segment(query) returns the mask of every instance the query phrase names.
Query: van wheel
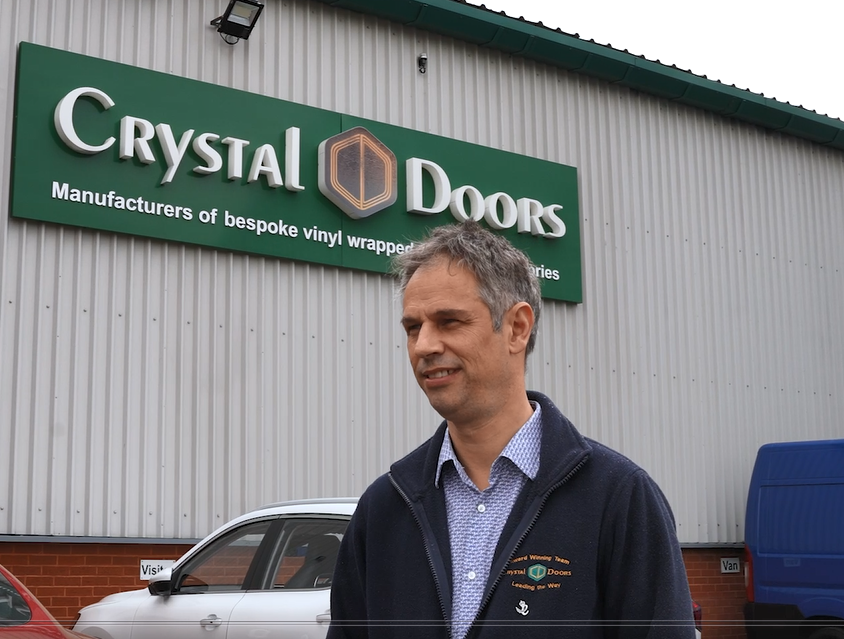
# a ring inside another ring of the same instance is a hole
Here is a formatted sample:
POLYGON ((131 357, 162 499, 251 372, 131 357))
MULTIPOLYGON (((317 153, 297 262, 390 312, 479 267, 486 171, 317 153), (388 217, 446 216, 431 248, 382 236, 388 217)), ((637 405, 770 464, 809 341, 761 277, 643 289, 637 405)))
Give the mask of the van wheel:
POLYGON ((844 628, 838 628, 830 627, 828 628, 821 628, 810 635, 808 639, 844 639, 844 628))

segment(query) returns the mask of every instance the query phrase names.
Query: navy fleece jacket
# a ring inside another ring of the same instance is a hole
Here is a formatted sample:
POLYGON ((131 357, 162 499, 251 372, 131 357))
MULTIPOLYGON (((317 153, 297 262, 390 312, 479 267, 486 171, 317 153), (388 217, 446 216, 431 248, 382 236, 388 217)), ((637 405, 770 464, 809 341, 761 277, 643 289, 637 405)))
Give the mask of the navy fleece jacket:
MULTIPOLYGON (((665 497, 650 477, 630 460, 600 444, 582 437, 546 396, 529 391, 529 399, 542 405, 542 431, 540 468, 536 480, 527 482, 498 540, 481 610, 466 639, 541 638, 694 639, 692 604, 673 517, 665 497)), ((444 493, 434 486, 437 459, 446 426, 444 422, 432 438, 391 467, 391 472, 374 481, 361 498, 341 545, 331 593, 332 622, 327 638, 450 638, 452 566, 444 493)))

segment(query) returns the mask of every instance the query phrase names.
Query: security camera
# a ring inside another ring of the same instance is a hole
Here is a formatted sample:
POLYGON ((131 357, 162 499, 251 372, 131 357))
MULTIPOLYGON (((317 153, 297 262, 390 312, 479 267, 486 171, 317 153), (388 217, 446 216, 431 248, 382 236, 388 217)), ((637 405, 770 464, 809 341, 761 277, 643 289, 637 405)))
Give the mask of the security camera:
POLYGON ((427 65, 428 57, 426 53, 421 53, 418 57, 418 68, 420 73, 424 74, 427 70, 427 65))

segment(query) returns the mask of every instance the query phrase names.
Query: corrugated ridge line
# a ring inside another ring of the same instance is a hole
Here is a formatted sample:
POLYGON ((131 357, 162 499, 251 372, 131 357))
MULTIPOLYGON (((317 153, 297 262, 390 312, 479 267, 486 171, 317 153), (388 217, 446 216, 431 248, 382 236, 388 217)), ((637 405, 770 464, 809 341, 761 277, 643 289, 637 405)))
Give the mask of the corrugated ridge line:
MULTIPOLYGON (((0 398, 8 401, 0 401, 0 493, 8 496, 0 498, 0 526, 5 527, 12 516, 11 505, 14 501, 11 494, 15 474, 14 453, 16 435, 11 426, 15 412, 16 388, 16 375, 19 365, 19 351, 18 328, 22 311, 19 304, 13 304, 18 282, 13 282, 6 264, 16 258, 18 247, 14 245, 19 238, 10 235, 6 218, 0 224, 0 361, 0 390, 0 398)), ((11 140, 13 127, 12 116, 14 105, 14 88, 13 69, 0 70, 0 93, 3 97, 1 113, 5 116, 0 124, 4 140, 11 140)), ((0 44, 6 58, 11 60, 14 56, 14 24, 21 9, 19 1, 8 7, 9 19, 0 22, 0 44)), ((11 157, 10 146, 6 144, 0 153, 0 198, 6 203, 9 198, 11 157)))

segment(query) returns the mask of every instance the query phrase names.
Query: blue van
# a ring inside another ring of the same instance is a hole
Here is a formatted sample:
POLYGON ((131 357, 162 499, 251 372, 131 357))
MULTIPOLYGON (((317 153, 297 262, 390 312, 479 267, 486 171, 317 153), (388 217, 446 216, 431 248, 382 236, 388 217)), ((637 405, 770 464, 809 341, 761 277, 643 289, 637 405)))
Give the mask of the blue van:
POLYGON ((844 639, 844 439, 838 440, 776 443, 763 445, 758 452, 749 489, 746 514, 745 569, 748 602, 745 607, 745 623, 749 639, 844 639))

